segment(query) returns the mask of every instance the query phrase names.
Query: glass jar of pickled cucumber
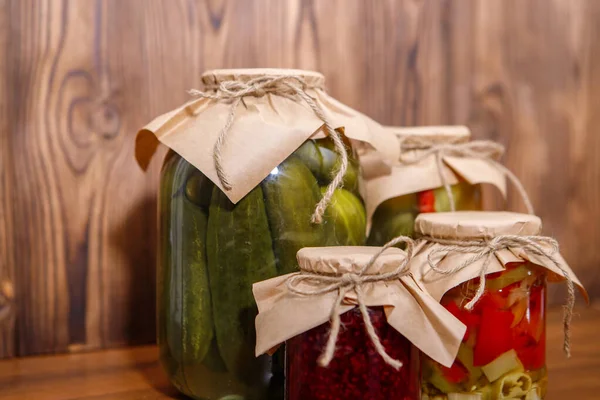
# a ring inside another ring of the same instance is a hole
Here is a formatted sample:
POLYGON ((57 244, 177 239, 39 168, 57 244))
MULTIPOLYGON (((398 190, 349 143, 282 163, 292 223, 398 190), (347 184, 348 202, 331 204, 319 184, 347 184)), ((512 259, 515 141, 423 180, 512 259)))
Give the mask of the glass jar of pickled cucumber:
POLYGON ((358 191, 358 164, 352 156, 344 187, 336 190, 322 225, 310 223, 311 214, 332 174, 337 156, 329 139, 308 141, 277 167, 256 187, 236 204, 228 200, 224 193, 191 164, 174 152, 169 153, 162 168, 160 190, 160 236, 158 276, 158 340, 162 361, 174 384, 181 392, 198 399, 278 399, 283 395, 283 355, 254 357, 254 319, 257 312, 251 289, 252 283, 293 271, 297 268, 296 253, 302 247, 364 244, 366 221, 363 203, 358 191))
POLYGON ((364 245, 366 234, 366 213, 359 189, 360 172, 354 149, 358 142, 385 151, 396 139, 375 122, 335 100, 324 91, 324 75, 310 71, 267 69, 210 70, 202 75, 203 90, 191 90, 192 99, 178 108, 158 117, 139 132, 136 141, 136 158, 142 169, 147 167, 160 143, 170 148, 161 172, 159 204, 158 311, 158 341, 162 362, 173 384, 186 395, 203 400, 266 400, 283 398, 284 362, 282 349, 272 356, 255 356, 255 318, 258 310, 251 289, 255 282, 297 271, 296 252, 305 246, 364 245))
POLYGON ((502 212, 457 212, 419 215, 415 224, 415 233, 425 243, 411 265, 411 272, 435 298, 467 328, 454 363, 449 367, 445 367, 426 356, 422 357, 422 385, 423 399, 478 399, 495 400, 508 399, 541 400, 546 395, 547 373, 545 361, 546 343, 546 292, 547 280, 579 283, 560 255, 553 239, 540 236, 541 222, 539 218, 531 215, 502 212))
MULTIPOLYGON (((426 126, 424 127, 389 128, 398 138, 401 153, 398 161, 387 167, 382 163, 365 161, 364 169, 367 192, 367 213, 370 226, 368 240, 368 245, 382 245, 398 235, 412 236, 415 218, 421 213, 452 211, 451 200, 455 210, 482 210, 481 182, 503 181, 496 176, 489 180, 490 166, 486 166, 484 160, 466 157, 450 159, 436 152, 448 150, 444 146, 460 146, 470 141, 470 130, 463 126, 426 126), (452 200, 444 185, 444 180, 450 185, 452 200), (441 159, 439 166, 436 159, 439 155, 441 159), (484 168, 478 168, 483 164, 484 168)), ((365 159, 378 157, 374 151, 364 155, 365 159)))

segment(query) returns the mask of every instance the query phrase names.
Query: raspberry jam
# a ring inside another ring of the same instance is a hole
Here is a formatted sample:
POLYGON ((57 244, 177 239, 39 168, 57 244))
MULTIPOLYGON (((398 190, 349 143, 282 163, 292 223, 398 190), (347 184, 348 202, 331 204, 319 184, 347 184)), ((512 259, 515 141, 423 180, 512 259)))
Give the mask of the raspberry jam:
POLYGON ((404 367, 397 370, 387 364, 376 351, 365 329, 363 318, 357 307, 341 315, 341 328, 337 342, 335 355, 328 367, 321 367, 318 362, 328 339, 330 323, 328 322, 288 340, 286 346, 286 359, 287 367, 286 386, 287 400, 419 400, 419 375, 418 352, 407 339, 389 325, 382 307, 371 307, 369 312, 372 323, 387 353, 393 358, 402 362, 404 367))

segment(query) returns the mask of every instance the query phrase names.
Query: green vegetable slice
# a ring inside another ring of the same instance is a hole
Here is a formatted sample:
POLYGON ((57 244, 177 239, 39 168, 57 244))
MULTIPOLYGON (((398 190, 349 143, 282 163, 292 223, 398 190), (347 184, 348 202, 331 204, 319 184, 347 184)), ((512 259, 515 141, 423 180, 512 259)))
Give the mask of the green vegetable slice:
POLYGON ((532 386, 531 378, 526 373, 520 372, 511 372, 503 376, 493 383, 493 389, 492 398, 500 400, 503 399, 516 399, 524 397, 531 390, 532 386))
POLYGON ((481 400, 482 398, 481 394, 477 393, 448 393, 447 399, 450 400, 481 400))
POLYGON ((481 377, 483 373, 481 368, 473 366, 473 356, 474 356, 472 347, 468 346, 463 343, 460 347, 457 356, 457 358, 461 363, 468 371, 469 375, 469 379, 467 383, 467 387, 473 386, 481 377))
POLYGON ((520 361, 515 350, 512 349, 502 354, 489 364, 485 365, 481 368, 489 381, 493 382, 502 376, 510 372, 517 371, 524 371, 523 366, 520 361))
POLYGON ((501 276, 495 279, 486 279, 486 287, 490 290, 499 290, 504 288, 517 282, 522 281, 528 277, 533 275, 533 271, 525 265, 518 266, 519 267, 503 272, 501 276))

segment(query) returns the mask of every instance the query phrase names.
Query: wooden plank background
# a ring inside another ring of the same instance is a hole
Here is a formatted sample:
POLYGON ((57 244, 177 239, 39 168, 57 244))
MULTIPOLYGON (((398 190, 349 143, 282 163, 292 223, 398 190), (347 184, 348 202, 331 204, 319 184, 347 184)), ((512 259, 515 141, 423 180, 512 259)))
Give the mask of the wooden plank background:
MULTIPOLYGON (((521 177, 545 225, 545 232, 559 238, 564 253, 593 296, 600 297, 600 279, 598 275, 600 228, 600 136, 597 131, 600 119, 600 2, 592 0, 377 0, 211 0, 0 0, 0 271, 15 282, 15 312, 0 329, 0 356, 72 351, 153 341, 154 335, 154 298, 155 193, 159 161, 144 175, 133 161, 133 141, 136 130, 155 116, 187 100, 186 89, 199 87, 202 70, 221 67, 291 67, 320 70, 326 75, 332 95, 387 125, 468 124, 477 138, 491 138, 507 145, 506 164, 521 177)), ((555 304, 561 301, 562 292, 554 290, 550 298, 555 304)), ((518 199, 510 198, 511 208, 520 209, 518 199)))

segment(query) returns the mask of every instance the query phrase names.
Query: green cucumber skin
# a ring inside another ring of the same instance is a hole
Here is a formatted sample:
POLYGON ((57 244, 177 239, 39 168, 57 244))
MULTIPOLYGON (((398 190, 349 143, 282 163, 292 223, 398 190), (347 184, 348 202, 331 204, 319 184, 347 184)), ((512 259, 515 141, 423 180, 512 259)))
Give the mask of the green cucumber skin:
MULTIPOLYGON (((339 156, 336 151, 332 141, 329 139, 322 139, 314 140, 310 139, 294 152, 294 155, 303 161, 317 179, 319 185, 324 186, 329 184, 332 180, 336 171, 339 166, 339 156)), ((359 196, 359 184, 360 168, 359 164, 353 157, 349 156, 347 170, 343 178, 342 187, 359 196)))
POLYGON ((177 254, 181 255, 181 268, 183 268, 183 303, 182 318, 183 358, 185 363, 196 362, 201 362, 208 352, 213 336, 213 324, 211 298, 208 279, 206 252, 206 237, 208 217, 207 213, 188 199, 186 194, 181 193, 174 201, 174 206, 182 208, 176 213, 177 225, 174 242, 177 249, 177 254))
MULTIPOLYGON (((454 198, 455 206, 457 211, 482 210, 481 185, 473 185, 467 182, 462 181, 457 184, 451 186, 451 190, 454 198)), ((448 195, 444 187, 441 187, 434 189, 434 200, 435 198, 434 208, 436 212, 447 212, 451 211, 450 201, 449 200, 448 195)))
POLYGON ((161 172, 161 185, 158 197, 159 213, 159 237, 160 242, 157 270, 157 341, 160 346, 161 358, 164 367, 171 377, 175 376, 182 357, 181 341, 175 338, 181 338, 180 323, 171 319, 174 315, 173 308, 177 308, 178 299, 177 292, 173 293, 171 291, 173 269, 172 260, 171 235, 172 197, 179 183, 176 179, 176 175, 181 175, 181 170, 177 165, 179 158, 174 157, 174 153, 169 153, 166 157, 161 172))
MULTIPOLYGON (((329 240, 333 241, 332 245, 341 246, 361 246, 365 244, 366 238, 366 212, 363 204, 361 200, 349 191, 342 189, 336 189, 325 214, 326 222, 329 226, 329 240)), ((322 194, 326 191, 325 187, 321 188, 322 194)))
POLYGON ((401 235, 413 237, 414 233, 414 222, 417 215, 417 211, 404 210, 400 210, 394 213, 383 209, 377 209, 372 219, 372 226, 366 243, 370 246, 382 246, 394 238, 401 235))
POLYGON ((327 243, 328 224, 315 224, 310 221, 315 207, 321 198, 321 193, 316 179, 306 165, 299 159, 292 156, 278 166, 277 173, 270 174, 261 184, 264 195, 267 214, 273 243, 273 247, 277 262, 278 271, 280 275, 298 271, 296 254, 301 248, 323 246, 327 243))
POLYGON ((258 376, 265 375, 268 367, 268 357, 256 358, 254 354, 255 340, 254 320, 257 314, 257 309, 252 292, 252 284, 277 276, 277 271, 261 186, 255 188, 234 206, 217 186, 213 189, 208 220, 207 246, 209 279, 213 303, 213 316, 219 352, 229 372, 235 373, 240 379, 252 382, 258 376))

